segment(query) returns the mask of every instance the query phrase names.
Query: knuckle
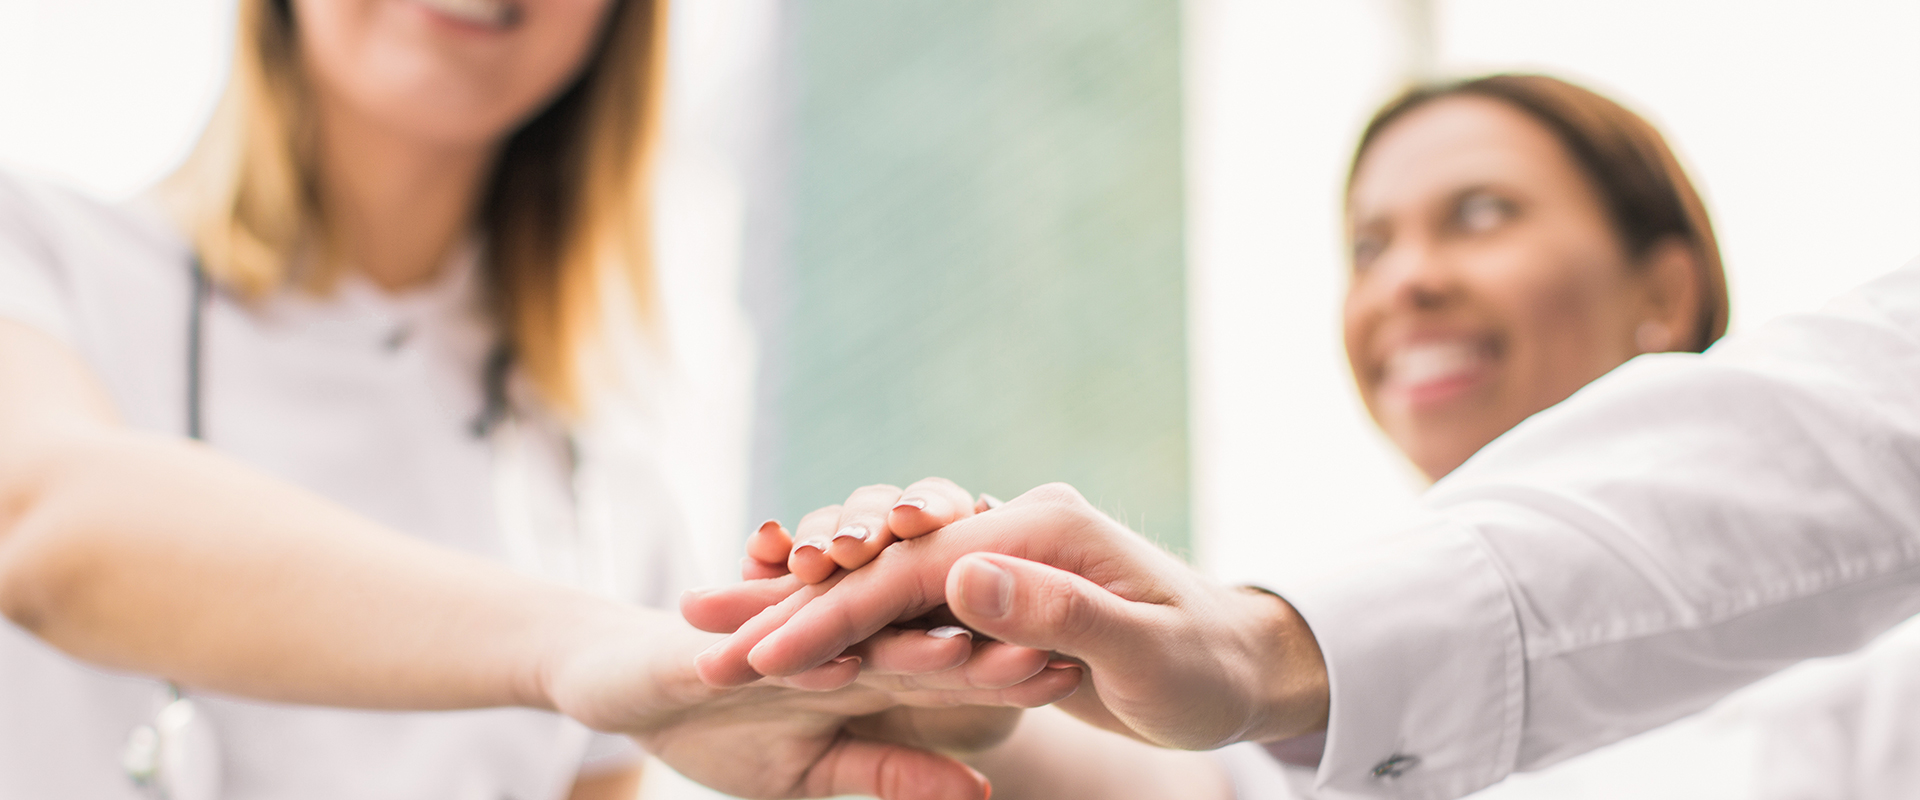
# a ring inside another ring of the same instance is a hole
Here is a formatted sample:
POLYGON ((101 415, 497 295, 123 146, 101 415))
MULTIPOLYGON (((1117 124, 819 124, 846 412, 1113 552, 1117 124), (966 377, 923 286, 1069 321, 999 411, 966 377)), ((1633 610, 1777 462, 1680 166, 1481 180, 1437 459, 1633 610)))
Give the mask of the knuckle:
POLYGON ((1026 496, 1038 502, 1055 505, 1070 506, 1085 505, 1086 501, 1082 494, 1072 485, 1062 482, 1053 482, 1044 484, 1029 491, 1026 496))
POLYGON ((1047 581, 1038 588, 1038 606, 1046 610, 1045 615, 1053 629, 1069 637, 1074 641, 1095 634, 1100 621, 1099 610, 1093 600, 1073 586, 1063 581, 1047 581))

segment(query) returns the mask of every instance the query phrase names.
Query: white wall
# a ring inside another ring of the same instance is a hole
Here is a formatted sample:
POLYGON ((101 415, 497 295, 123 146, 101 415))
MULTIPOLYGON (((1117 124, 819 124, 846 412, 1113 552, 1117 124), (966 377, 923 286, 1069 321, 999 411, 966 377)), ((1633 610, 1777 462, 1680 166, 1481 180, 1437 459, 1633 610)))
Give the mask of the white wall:
POLYGON ((159 178, 187 152, 216 101, 231 51, 232 0, 172 0, 163 4, 128 0, 0 0, 0 166, 62 181, 110 198, 126 198, 159 178))
MULTIPOLYGON (((1335 305, 1343 284, 1336 205, 1350 148, 1369 113, 1396 90, 1402 62, 1401 1, 1329 3, 1312 0, 1187 0, 1188 169, 1197 529, 1204 563, 1224 575, 1251 578, 1250 569, 1277 574, 1384 521, 1419 485, 1359 410, 1340 350, 1335 305)), ((1619 99, 1660 124, 1702 188, 1717 227, 1730 276, 1734 331, 1818 302, 1920 254, 1920 47, 1920 5, 1902 2, 1734 3, 1705 0, 1613 0, 1602 4, 1530 0, 1435 0, 1438 66, 1443 75, 1529 68, 1571 77, 1619 99)))

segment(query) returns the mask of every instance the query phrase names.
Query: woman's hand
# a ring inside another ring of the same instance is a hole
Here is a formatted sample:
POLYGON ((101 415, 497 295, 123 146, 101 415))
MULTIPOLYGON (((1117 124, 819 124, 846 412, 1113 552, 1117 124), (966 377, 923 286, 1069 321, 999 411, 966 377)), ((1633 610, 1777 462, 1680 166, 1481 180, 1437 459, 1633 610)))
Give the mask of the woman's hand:
MULTIPOLYGON (((726 631, 805 586, 790 567, 823 563, 829 573, 846 564, 856 568, 897 538, 917 536, 998 502, 986 497, 977 503, 951 482, 934 478, 903 490, 893 487, 864 487, 843 505, 817 511, 807 517, 801 528, 815 533, 857 527, 880 534, 841 537, 830 561, 821 548, 797 552, 791 535, 776 521, 768 520, 749 539, 741 575, 757 590, 739 595, 745 602, 701 627, 718 632, 726 631), (883 543, 863 552, 852 545, 879 542, 883 543)), ((959 696, 936 697, 925 692, 931 670, 964 665, 967 687, 999 690, 1034 677, 1049 666, 1047 652, 987 641, 975 642, 970 631, 951 623, 951 615, 933 614, 905 626, 891 626, 843 654, 859 658, 864 682, 914 694, 919 702, 937 705, 964 702, 959 696), (950 654, 971 649, 971 655, 956 661, 909 663, 912 643, 929 637, 950 654)), ((857 730, 878 731, 877 725, 905 725, 915 732, 914 744, 945 751, 974 752, 999 744, 1019 723, 1024 705, 1033 705, 1039 696, 1029 687, 986 698, 994 705, 956 705, 947 709, 902 706, 850 723, 857 730)), ((1049 672, 1043 683, 1069 691, 1079 683, 1080 667, 1058 662, 1052 667, 1072 670, 1071 674, 1049 672)))
MULTIPOLYGON (((994 511, 886 549, 861 569, 820 585, 804 587, 741 625, 733 635, 701 656, 701 675, 716 686, 742 683, 760 675, 795 675, 824 662, 895 621, 915 618, 945 602, 968 627, 1005 642, 1059 652, 1087 664, 1092 691, 1081 691, 1058 705, 1090 722, 1170 747, 1209 748, 1240 740, 1284 738, 1324 727, 1328 707, 1325 668, 1311 633, 1290 606, 1273 595, 1212 585, 1179 561, 1094 509, 1071 487, 1052 485, 1034 490, 994 511)), ((690 621, 740 612, 752 589, 714 591, 682 602, 690 621)))
POLYGON ((996 745, 1011 731, 1018 713, 963 714, 946 706, 986 701, 998 705, 1043 705, 1072 691, 1079 681, 1006 659, 978 661, 968 640, 930 637, 921 632, 868 643, 860 656, 831 661, 817 669, 740 688, 712 688, 698 679, 692 667, 693 656, 716 638, 684 628, 665 632, 651 620, 614 614, 586 631, 547 672, 545 693, 557 709, 596 729, 631 734, 648 750, 690 778, 728 793, 751 798, 823 797, 844 794, 873 795, 892 800, 985 800, 985 779, 952 757, 932 751, 968 752, 996 745), (912 687, 905 686, 886 673, 894 668, 917 671, 912 687), (857 683, 863 660, 879 661, 877 673, 857 683), (974 686, 994 683, 1004 688, 984 690, 974 686), (965 675, 947 668, 967 664, 965 675))
POLYGON ((902 489, 888 485, 872 485, 856 490, 844 504, 825 507, 803 516, 796 533, 790 536, 775 520, 762 525, 748 543, 748 560, 743 566, 743 579, 775 577, 789 572, 808 584, 820 583, 840 569, 859 569, 895 541, 916 537, 984 509, 991 501, 984 496, 978 503, 967 492, 944 478, 928 478, 902 489))

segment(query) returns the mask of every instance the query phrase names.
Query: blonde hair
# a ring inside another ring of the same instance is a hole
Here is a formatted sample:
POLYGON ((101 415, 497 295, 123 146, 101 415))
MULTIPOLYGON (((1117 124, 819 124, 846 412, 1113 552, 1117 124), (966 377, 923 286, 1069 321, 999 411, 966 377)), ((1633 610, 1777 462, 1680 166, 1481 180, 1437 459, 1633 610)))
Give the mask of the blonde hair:
MULTIPOLYGON (((610 298, 628 304, 647 327, 656 316, 651 251, 651 177, 662 93, 666 0, 616 0, 593 56, 576 80, 506 140, 479 208, 477 221, 486 238, 485 279, 490 302, 514 361, 548 406, 567 417, 580 413, 587 399, 582 379, 597 336, 605 335, 610 298)), ((213 119, 191 155, 163 188, 210 278, 244 296, 256 297, 297 280, 317 289, 332 281, 334 247, 318 191, 312 97, 301 68, 289 0, 241 0, 233 73, 213 119)))

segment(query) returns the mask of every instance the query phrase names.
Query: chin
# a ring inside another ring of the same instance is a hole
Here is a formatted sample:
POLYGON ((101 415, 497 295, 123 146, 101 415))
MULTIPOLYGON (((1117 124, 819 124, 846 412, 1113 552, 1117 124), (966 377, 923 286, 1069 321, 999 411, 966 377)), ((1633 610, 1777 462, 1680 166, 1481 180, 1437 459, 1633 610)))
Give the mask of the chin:
POLYGON ((1480 449, 1458 441, 1456 437, 1437 436, 1432 438, 1410 436, 1396 438, 1396 443, 1414 467, 1431 481, 1436 481, 1453 471, 1480 449))

